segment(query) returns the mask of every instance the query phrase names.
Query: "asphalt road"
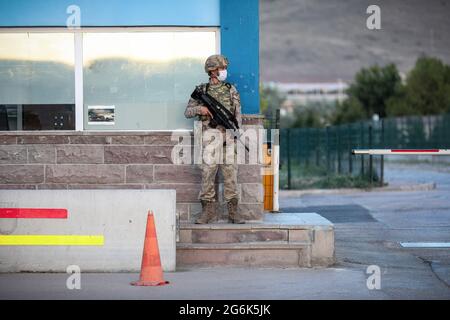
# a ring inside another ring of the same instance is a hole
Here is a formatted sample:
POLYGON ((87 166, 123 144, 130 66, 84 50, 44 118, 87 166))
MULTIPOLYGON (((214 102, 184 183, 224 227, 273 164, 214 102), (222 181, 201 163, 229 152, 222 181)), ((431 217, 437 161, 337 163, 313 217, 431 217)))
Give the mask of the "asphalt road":
POLYGON ((391 185, 410 185, 416 183, 436 183, 436 189, 427 191, 360 192, 351 194, 319 195, 305 195, 299 198, 285 198, 281 202, 285 210, 308 211, 313 208, 335 223, 335 238, 337 266, 350 270, 357 270, 372 265, 378 265, 382 273, 380 291, 390 298, 450 299, 450 248, 442 249, 431 248, 423 249, 402 248, 399 242, 450 242, 450 166, 434 166, 427 164, 417 164, 411 165, 388 163, 385 167, 385 180, 391 185), (354 208, 346 211, 345 208, 354 208))

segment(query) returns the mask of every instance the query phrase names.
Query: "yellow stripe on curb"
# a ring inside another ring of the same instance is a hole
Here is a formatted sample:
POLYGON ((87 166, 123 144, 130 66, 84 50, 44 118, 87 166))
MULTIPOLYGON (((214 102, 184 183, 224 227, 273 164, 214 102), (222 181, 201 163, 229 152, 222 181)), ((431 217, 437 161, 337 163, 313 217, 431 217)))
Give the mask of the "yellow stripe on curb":
POLYGON ((104 236, 100 235, 0 235, 0 246, 104 246, 104 236))

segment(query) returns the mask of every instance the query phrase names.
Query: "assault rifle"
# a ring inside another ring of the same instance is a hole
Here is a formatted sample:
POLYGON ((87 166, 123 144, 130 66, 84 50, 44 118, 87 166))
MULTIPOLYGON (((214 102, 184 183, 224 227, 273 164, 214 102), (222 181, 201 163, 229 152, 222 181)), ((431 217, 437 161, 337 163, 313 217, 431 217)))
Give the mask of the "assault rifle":
POLYGON ((229 130, 233 130, 234 138, 240 141, 244 145, 245 149, 249 152, 249 148, 240 139, 239 125, 237 120, 235 116, 229 110, 213 97, 207 93, 204 93, 202 89, 198 85, 192 93, 191 97, 207 107, 213 117, 210 121, 210 127, 214 128, 220 125, 229 130))

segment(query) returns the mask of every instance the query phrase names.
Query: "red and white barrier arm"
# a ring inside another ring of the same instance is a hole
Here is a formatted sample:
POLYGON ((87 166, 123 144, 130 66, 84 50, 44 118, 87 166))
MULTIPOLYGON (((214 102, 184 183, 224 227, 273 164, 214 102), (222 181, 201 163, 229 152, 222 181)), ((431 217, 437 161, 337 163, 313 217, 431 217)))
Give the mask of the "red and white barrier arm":
POLYGON ((392 154, 399 155, 450 155, 450 149, 353 149, 352 154, 357 154, 380 155, 394 155, 392 154))

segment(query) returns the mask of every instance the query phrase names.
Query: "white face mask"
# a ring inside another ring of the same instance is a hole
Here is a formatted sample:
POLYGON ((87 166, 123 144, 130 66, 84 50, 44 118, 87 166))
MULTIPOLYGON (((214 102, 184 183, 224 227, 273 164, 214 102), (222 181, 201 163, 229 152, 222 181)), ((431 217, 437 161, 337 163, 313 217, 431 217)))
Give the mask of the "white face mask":
POLYGON ((225 69, 223 70, 219 70, 219 74, 217 78, 220 81, 225 81, 227 77, 227 70, 225 69))

